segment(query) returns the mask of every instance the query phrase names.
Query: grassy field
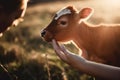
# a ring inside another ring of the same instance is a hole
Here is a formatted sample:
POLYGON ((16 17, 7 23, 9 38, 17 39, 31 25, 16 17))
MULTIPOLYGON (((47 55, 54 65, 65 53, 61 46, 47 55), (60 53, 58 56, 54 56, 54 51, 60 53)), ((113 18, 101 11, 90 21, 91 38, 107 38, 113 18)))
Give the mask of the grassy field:
MULTIPOLYGON (((11 29, 11 30, 5 32, 3 36, 0 39, 0 61, 7 69, 11 75, 15 80, 91 80, 90 76, 87 76, 85 73, 83 76, 82 72, 80 72, 69 66, 61 61, 56 55, 50 43, 45 42, 40 36, 40 31, 49 24, 52 19, 52 18, 57 11, 62 8, 69 5, 73 5, 79 10, 84 7, 90 7, 94 8, 94 12, 93 16, 87 21, 93 24, 106 23, 120 23, 120 15, 119 17, 120 10, 119 12, 120 7, 118 3, 117 5, 118 2, 115 3, 115 1, 110 4, 110 0, 68 0, 66 1, 59 1, 44 3, 40 3, 32 5, 29 6, 27 10, 26 14, 24 18, 24 22, 20 23, 19 26, 12 28, 11 29), (47 59, 46 57, 47 55, 47 59)), ((77 53, 78 50, 71 44, 67 44, 69 45, 66 45, 68 49, 73 51, 73 52, 77 53)))

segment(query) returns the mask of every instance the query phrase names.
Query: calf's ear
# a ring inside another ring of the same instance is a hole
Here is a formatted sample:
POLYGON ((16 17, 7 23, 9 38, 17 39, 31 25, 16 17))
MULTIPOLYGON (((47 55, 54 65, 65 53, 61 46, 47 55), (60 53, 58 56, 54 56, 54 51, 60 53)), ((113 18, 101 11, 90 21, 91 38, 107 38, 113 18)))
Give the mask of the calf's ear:
POLYGON ((91 8, 87 8, 89 7, 81 9, 81 11, 79 11, 79 15, 81 19, 87 19, 93 14, 94 10, 91 8))

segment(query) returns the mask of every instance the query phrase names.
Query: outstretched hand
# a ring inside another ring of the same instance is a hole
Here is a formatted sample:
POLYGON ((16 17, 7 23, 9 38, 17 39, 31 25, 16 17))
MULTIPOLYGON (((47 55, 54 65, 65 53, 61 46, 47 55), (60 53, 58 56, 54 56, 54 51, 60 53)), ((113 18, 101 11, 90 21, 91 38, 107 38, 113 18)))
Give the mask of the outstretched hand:
POLYGON ((74 65, 77 65, 84 61, 85 61, 85 59, 77 55, 76 55, 73 53, 67 50, 64 46, 65 45, 60 45, 56 42, 57 41, 53 39, 52 42, 53 47, 56 53, 59 57, 59 58, 68 64, 74 67, 77 67, 74 65))

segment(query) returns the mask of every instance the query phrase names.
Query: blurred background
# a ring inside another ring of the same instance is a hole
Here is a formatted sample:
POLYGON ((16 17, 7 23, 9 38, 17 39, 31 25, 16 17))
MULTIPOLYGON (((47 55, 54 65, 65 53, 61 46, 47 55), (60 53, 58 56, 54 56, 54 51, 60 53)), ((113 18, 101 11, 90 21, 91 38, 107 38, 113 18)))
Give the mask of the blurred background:
MULTIPOLYGON (((10 30, 5 32, 4 34, 5 35, 0 38, 0 62, 8 71, 14 80, 92 80, 94 79, 90 76, 85 74, 71 67, 60 60, 56 55, 50 43, 45 42, 40 36, 40 31, 49 24, 52 19, 52 18, 57 11, 66 6, 71 5, 75 6, 78 10, 79 10, 84 7, 90 7, 94 9, 94 13, 88 21, 88 22, 92 24, 96 24, 107 23, 107 24, 114 23, 120 23, 120 1, 118 0, 30 0, 28 4, 28 6, 24 19, 25 20, 16 27, 11 28, 10 30)), ((73 44, 69 44, 65 46, 70 50, 75 53, 78 53, 78 51, 74 46, 73 44)))

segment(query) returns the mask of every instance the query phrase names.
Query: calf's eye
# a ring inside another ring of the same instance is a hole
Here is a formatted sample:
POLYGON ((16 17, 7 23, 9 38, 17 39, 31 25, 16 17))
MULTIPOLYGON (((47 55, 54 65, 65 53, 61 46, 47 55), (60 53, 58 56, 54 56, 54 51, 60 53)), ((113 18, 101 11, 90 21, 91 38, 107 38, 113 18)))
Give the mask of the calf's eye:
POLYGON ((68 23, 65 21, 61 21, 60 24, 62 25, 66 25, 68 23))

